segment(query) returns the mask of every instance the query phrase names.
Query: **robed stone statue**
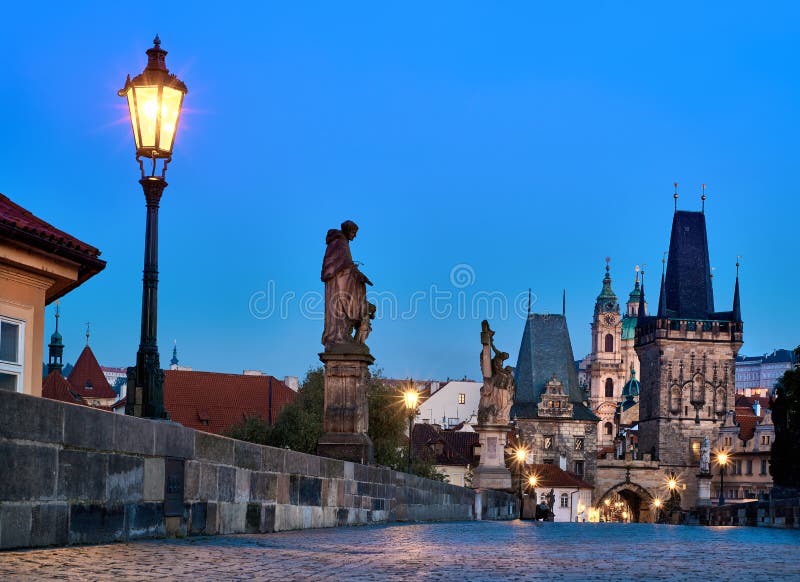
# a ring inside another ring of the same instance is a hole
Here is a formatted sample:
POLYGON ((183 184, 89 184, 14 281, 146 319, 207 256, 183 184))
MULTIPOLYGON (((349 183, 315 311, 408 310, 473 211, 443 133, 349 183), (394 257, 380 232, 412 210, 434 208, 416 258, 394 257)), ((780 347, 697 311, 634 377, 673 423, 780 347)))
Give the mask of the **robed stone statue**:
POLYGON ((702 442, 700 452, 700 470, 701 474, 710 474, 710 444, 709 437, 705 436, 702 442))
POLYGON ((488 321, 484 320, 482 324, 481 338, 482 348, 480 359, 483 378, 483 386, 481 387, 478 414, 478 422, 482 425, 507 425, 510 419, 509 417, 515 390, 513 374, 513 369, 509 366, 503 366, 504 362, 509 357, 508 353, 497 350, 493 342, 494 331, 490 329, 488 321))
POLYGON ((366 300, 366 285, 372 285, 371 281, 361 272, 351 256, 350 243, 356 236, 359 227, 353 222, 348 220, 341 224, 341 229, 329 229, 326 238, 326 250, 323 262, 321 278, 325 285, 325 315, 322 343, 327 351, 338 345, 364 345, 371 330, 371 320, 375 315, 375 305, 366 300))

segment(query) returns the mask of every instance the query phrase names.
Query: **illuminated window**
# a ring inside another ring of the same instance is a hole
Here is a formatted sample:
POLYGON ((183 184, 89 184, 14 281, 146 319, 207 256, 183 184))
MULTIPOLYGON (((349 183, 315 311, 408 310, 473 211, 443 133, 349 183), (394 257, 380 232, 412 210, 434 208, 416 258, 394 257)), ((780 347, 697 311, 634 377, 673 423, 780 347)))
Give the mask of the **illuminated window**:
POLYGON ((770 443, 770 436, 768 435, 762 435, 761 438, 761 444, 764 445, 769 445, 770 443))
POLYGON ((458 404, 462 404, 461 405, 465 404, 465 394, 463 393, 459 393, 458 396, 458 404))

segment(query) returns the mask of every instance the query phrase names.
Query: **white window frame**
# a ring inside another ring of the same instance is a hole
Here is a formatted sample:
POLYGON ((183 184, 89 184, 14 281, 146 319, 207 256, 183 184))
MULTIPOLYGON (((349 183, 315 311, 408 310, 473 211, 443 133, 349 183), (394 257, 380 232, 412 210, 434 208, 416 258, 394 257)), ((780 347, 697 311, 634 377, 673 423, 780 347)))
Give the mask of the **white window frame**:
POLYGON ((16 376, 17 380, 16 385, 16 391, 21 393, 24 389, 24 376, 25 354, 24 344, 25 340, 25 320, 9 317, 4 315, 0 315, 0 321, 18 326, 17 350, 18 348, 18 362, 13 362, 0 360, 0 372, 16 376))

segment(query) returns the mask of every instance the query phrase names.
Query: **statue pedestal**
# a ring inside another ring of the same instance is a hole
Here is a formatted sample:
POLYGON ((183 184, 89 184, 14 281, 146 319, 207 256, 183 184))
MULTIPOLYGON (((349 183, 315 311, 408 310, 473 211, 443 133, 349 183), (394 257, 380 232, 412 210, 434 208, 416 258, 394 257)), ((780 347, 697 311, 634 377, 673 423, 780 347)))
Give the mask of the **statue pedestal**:
POLYGON ((475 431, 479 433, 479 439, 481 450, 479 466, 475 469, 473 480, 473 488, 480 489, 512 490, 511 472, 506 468, 504 452, 508 434, 512 428, 507 425, 478 425, 475 431))
POLYGON ((318 356, 324 365, 324 405, 323 434, 318 441, 317 455, 365 464, 373 463, 373 446, 368 434, 368 393, 369 366, 375 362, 365 345, 335 345, 318 356))
POLYGON ((711 506, 711 485, 712 475, 709 473, 702 473, 697 476, 698 490, 696 503, 698 507, 707 506, 711 506))

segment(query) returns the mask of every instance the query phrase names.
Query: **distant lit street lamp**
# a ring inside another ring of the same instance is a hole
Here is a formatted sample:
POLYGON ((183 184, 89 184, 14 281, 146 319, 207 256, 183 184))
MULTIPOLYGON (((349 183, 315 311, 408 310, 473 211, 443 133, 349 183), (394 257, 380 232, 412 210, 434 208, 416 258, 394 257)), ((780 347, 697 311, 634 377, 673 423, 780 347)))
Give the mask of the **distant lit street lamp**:
POLYGON ((117 94, 127 99, 136 148, 136 156, 141 172, 140 183, 145 194, 147 212, 146 223, 141 328, 140 341, 135 367, 128 367, 128 389, 126 411, 128 415, 152 418, 167 418, 163 400, 163 377, 157 345, 158 230, 158 212, 160 200, 167 183, 165 177, 167 166, 171 159, 184 96, 188 92, 185 84, 169 72, 165 64, 166 51, 160 48, 160 39, 156 35, 153 47, 147 50, 148 62, 143 72, 132 79, 128 76, 124 87, 117 94), (143 157, 152 161, 151 175, 146 175, 143 157), (163 161, 160 175, 156 175, 157 160, 163 161))
POLYGON ((514 453, 514 456, 517 463, 518 481, 519 494, 520 504, 522 504, 523 497, 522 474, 522 469, 526 459, 528 451, 523 447, 518 447, 514 453))
POLYGON ((724 495, 724 479, 725 469, 729 459, 728 453, 722 451, 716 454, 716 461, 720 468, 720 485, 719 506, 723 506, 725 502, 724 495))
POLYGON ((653 506, 656 512, 655 518, 654 522, 659 523, 661 518, 660 513, 661 512, 662 500, 659 498, 655 498, 653 501, 653 506))
POLYGON ((419 393, 414 387, 413 382, 409 382, 409 386, 403 393, 403 397, 408 416, 409 430, 408 462, 407 467, 407 472, 411 474, 412 466, 413 444, 413 429, 414 419, 417 413, 417 409, 419 401, 419 393))

